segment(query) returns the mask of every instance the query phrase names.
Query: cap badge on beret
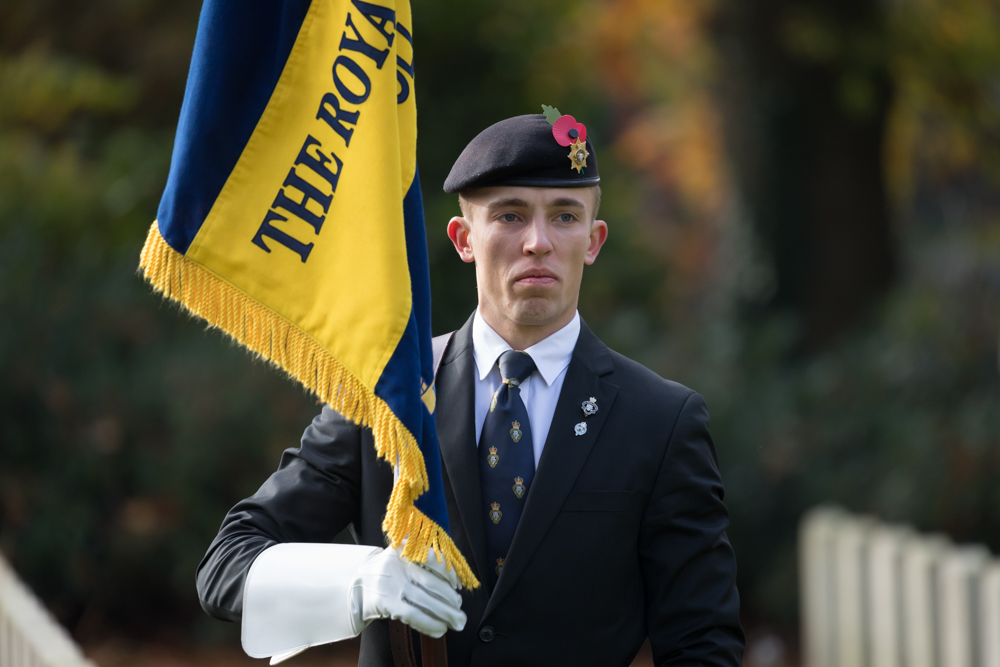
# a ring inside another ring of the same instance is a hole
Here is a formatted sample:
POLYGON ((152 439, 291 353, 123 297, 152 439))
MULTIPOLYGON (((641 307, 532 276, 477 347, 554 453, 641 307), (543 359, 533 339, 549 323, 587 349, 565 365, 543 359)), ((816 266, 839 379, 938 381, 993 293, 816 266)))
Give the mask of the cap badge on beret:
POLYGON ((571 149, 568 157, 571 162, 571 168, 582 174, 587 165, 587 158, 590 154, 586 149, 586 127, 572 116, 568 115, 562 115, 557 109, 547 105, 542 105, 544 115, 552 127, 553 136, 558 144, 562 146, 567 146, 571 149))

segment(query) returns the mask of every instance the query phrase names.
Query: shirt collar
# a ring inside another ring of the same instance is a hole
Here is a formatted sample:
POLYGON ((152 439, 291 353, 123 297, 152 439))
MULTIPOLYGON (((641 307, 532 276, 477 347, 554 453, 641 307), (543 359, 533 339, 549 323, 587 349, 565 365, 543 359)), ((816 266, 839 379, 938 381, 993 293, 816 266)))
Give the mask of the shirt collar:
MULTIPOLYGON (((581 328, 580 318, 578 310, 569 324, 525 350, 535 363, 539 374, 545 382, 549 386, 569 364, 578 339, 581 328)), ((513 348, 486 323, 477 309, 473 322, 472 335, 474 356, 480 380, 485 379, 497 363, 498 358, 504 352, 513 348)))

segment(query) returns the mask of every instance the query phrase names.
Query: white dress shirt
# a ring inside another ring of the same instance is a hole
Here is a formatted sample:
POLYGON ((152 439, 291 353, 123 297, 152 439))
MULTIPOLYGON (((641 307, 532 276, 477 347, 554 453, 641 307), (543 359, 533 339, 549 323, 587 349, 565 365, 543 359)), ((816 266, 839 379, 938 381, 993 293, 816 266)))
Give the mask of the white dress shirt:
MULTIPOLYGON (((536 364, 537 371, 519 385, 520 394, 527 410, 531 429, 534 460, 537 467, 550 427, 566 372, 581 330, 580 317, 578 311, 570 323, 541 341, 524 350, 536 364)), ((475 416, 476 442, 478 446, 483 426, 493 395, 502 384, 498 363, 499 356, 512 347, 484 321, 477 309, 474 317, 472 331, 473 350, 477 371, 475 386, 475 416)))

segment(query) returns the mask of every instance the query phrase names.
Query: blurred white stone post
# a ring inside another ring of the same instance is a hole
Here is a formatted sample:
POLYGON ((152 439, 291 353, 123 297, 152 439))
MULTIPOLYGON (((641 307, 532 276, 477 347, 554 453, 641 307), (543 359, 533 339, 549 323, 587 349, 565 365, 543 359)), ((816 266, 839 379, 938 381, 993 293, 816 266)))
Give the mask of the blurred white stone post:
POLYGON ((799 551, 800 557, 801 620, 803 629, 803 654, 806 667, 836 667, 835 641, 836 599, 834 564, 834 551, 835 539, 840 523, 847 515, 836 508, 820 507, 810 511, 801 522, 799 551))
POLYGON ((801 613, 804 667, 1000 667, 1000 563, 984 546, 955 546, 943 535, 920 536, 907 527, 882 524, 870 518, 853 516, 827 505, 806 513, 800 528, 801 613))
POLYGON ((980 581, 980 597, 979 601, 980 611, 979 637, 982 646, 981 659, 981 667, 1000 667, 1000 562, 993 561, 984 568, 980 581))
POLYGON ((904 627, 903 637, 904 663, 907 667, 938 667, 938 645, 936 617, 937 593, 935 584, 937 563, 951 543, 941 535, 915 538, 905 546, 902 558, 902 603, 904 627))
POLYGON ((834 549, 835 557, 836 626, 835 640, 836 667, 866 667, 866 644, 868 620, 867 598, 868 582, 866 555, 873 522, 865 518, 851 518, 842 520, 834 549))
POLYGON ((979 667, 979 655, 978 636, 979 612, 978 603, 980 575, 989 557, 989 552, 982 546, 972 546, 953 549, 946 553, 940 561, 938 580, 938 605, 940 636, 940 664, 949 667, 979 667))
POLYGON ((97 667, 91 662, 86 660, 67 632, 62 628, 27 588, 17 577, 12 568, 0 556, 0 667, 97 667))
POLYGON ((881 667, 904 667, 902 600, 902 559, 905 545, 914 539, 914 533, 904 527, 894 526, 879 526, 873 530, 869 541, 868 560, 870 613, 869 665, 881 667))

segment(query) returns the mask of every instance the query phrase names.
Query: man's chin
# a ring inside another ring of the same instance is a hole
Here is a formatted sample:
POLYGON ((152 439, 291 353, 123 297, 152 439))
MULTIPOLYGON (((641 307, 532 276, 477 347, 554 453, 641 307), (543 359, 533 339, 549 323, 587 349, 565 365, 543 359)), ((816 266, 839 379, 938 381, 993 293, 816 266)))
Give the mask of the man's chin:
POLYGON ((558 305, 547 299, 537 297, 518 300, 511 309, 514 315, 511 319, 523 326, 540 326, 549 324, 558 319, 562 313, 558 305))

